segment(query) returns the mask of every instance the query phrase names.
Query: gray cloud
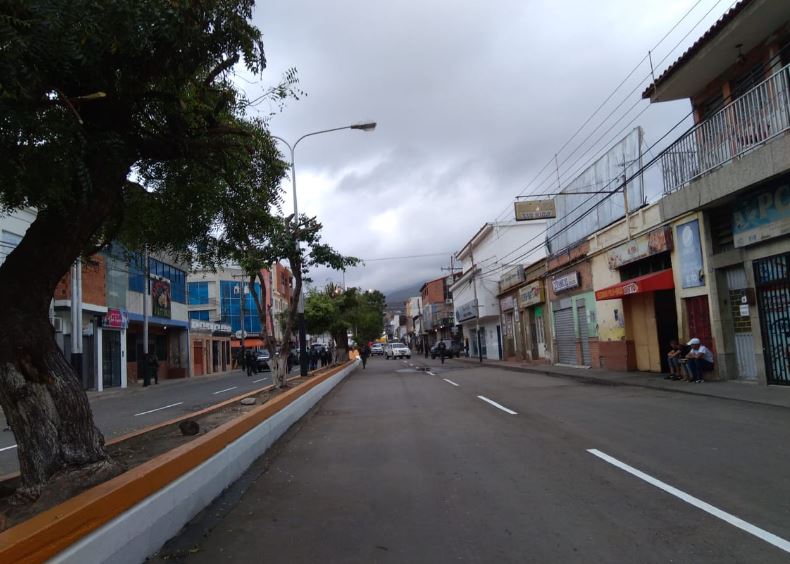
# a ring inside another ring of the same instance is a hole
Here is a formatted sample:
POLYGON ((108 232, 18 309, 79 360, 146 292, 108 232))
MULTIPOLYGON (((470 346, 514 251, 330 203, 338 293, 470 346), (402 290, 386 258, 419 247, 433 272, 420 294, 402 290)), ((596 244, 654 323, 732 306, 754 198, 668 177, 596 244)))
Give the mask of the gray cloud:
MULTIPOLYGON (((380 124, 374 133, 343 131, 307 139, 296 149, 300 210, 318 216, 325 225, 325 239, 342 251, 365 259, 457 251, 479 228, 512 205, 512 201, 615 86, 693 4, 693 0, 524 1, 494 0, 488 2, 339 0, 335 2, 294 0, 259 4, 254 18, 263 31, 269 66, 263 82, 270 85, 287 67, 297 67, 307 96, 271 119, 271 131, 292 141, 307 132, 374 119, 380 124)), ((408 260, 376 261, 347 272, 347 283, 386 291, 440 276, 450 256, 408 260)), ((616 117, 637 102, 628 117, 599 141, 600 148, 648 104, 638 99, 650 70, 646 60, 599 117, 625 100, 616 117)), ((689 110, 687 102, 651 106, 636 123, 644 127, 650 143, 689 110)), ((653 54, 658 63, 716 0, 705 0, 653 54)), ((721 4, 655 71, 660 72, 728 7, 721 4)), ((564 182, 588 159, 575 157, 559 168, 564 182)), ((554 166, 537 183, 544 191, 556 186, 554 166)), ((312 274, 319 286, 329 275, 339 281, 339 275, 321 271, 312 274)), ((573 143, 557 159, 562 162, 573 149, 573 143)), ((591 138, 599 140, 608 123, 591 138)), ((251 96, 259 87, 247 85, 251 96)))

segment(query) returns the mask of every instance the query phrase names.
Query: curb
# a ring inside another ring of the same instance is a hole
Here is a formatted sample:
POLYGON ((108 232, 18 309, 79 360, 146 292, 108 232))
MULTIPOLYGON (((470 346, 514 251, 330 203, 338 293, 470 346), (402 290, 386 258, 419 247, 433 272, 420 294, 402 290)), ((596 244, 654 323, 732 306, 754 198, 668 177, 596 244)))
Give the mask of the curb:
MULTIPOLYGON (((784 409, 790 409, 790 406, 780 405, 766 401, 751 399, 725 396, 703 391, 693 391, 682 388, 670 388, 643 382, 623 381, 613 381, 595 377, 542 370, 538 368, 515 366, 500 365, 484 362, 482 366, 508 371, 538 374, 550 377, 570 379, 589 384, 615 387, 619 386, 636 387, 672 393, 678 393, 692 396, 705 397, 784 409)), ((481 366, 480 362, 464 359, 457 359, 466 364, 481 366)), ((715 386, 715 382, 709 383, 715 386)))
POLYGON ((156 457, 55 507, 0 533, 0 562, 40 562, 51 558, 59 562, 141 562, 156 550, 235 479, 283 433, 322 397, 354 369, 358 363, 349 362, 310 379, 246 413, 177 448, 156 457))

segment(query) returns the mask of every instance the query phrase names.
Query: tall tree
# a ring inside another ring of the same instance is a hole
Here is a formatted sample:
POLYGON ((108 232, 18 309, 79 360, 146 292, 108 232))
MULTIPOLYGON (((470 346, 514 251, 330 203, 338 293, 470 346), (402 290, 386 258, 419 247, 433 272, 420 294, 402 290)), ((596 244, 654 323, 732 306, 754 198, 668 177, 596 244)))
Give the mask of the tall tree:
POLYGON ((317 334, 328 332, 341 350, 348 350, 348 331, 352 333, 354 340, 358 343, 367 343, 380 337, 384 327, 383 317, 385 298, 383 294, 376 290, 362 292, 355 288, 343 289, 333 284, 329 284, 321 291, 314 290, 309 293, 305 306, 305 313, 309 332, 317 334))
POLYGON ((248 284, 261 322, 262 334, 270 354, 269 362, 274 385, 280 387, 286 386, 287 368, 287 358, 290 352, 293 333, 296 327, 298 299, 309 270, 317 266, 324 266, 336 269, 344 269, 359 262, 357 258, 344 256, 328 245, 321 242, 321 225, 316 219, 301 215, 297 220, 292 216, 286 217, 268 214, 262 210, 249 209, 235 221, 230 217, 225 224, 226 228, 218 238, 220 247, 225 249, 221 254, 235 260, 248 275, 248 284), (266 303, 264 297, 259 294, 255 282, 259 282, 261 291, 267 286, 261 271, 280 261, 287 261, 294 277, 293 298, 286 311, 285 326, 278 356, 273 336, 268 334, 266 303))
MULTIPOLYGON (((79 256, 92 254, 116 238, 132 249, 164 250, 187 258, 197 250, 205 259, 215 253, 213 237, 229 202, 245 201, 247 206, 267 209, 277 197, 268 187, 277 185, 285 170, 264 123, 244 117, 250 102, 233 84, 233 67, 243 63, 250 72, 260 74, 266 65, 260 31, 251 24, 253 0, 202 0, 187 2, 153 0, 5 0, 0 7, 0 206, 7 211, 32 205, 39 213, 20 243, 0 267, 0 403, 17 440, 22 483, 19 494, 35 497, 55 474, 81 469, 87 475, 112 469, 78 378, 56 344, 47 311, 57 283, 79 256), (259 184, 233 181, 240 175, 258 178, 259 184)), ((271 99, 285 98, 293 86, 290 74, 283 84, 263 93, 271 99)))

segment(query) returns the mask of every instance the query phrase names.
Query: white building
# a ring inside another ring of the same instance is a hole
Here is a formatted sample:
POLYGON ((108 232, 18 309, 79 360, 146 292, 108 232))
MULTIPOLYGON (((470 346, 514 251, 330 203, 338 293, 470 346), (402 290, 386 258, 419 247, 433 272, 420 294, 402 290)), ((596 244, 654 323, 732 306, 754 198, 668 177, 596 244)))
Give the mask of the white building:
POLYGON ((503 347, 499 290, 499 283, 502 273, 517 266, 530 264, 546 257, 545 240, 546 220, 534 220, 526 222, 513 221, 486 223, 465 245, 456 255, 462 266, 462 276, 450 287, 453 297, 456 323, 462 326, 470 356, 479 356, 481 352, 484 358, 503 359, 503 347))

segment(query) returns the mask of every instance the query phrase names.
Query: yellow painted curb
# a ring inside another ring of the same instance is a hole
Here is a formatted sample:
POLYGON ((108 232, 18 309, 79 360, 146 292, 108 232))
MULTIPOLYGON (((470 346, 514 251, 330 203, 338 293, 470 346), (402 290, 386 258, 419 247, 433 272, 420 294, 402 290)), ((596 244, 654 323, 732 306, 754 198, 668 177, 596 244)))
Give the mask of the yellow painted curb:
POLYGON ((0 562, 41 562, 57 554, 202 463, 231 443, 312 389, 352 363, 346 363, 311 378, 295 388, 290 389, 248 412, 191 441, 134 468, 104 483, 94 487, 28 520, 0 533, 0 562))

